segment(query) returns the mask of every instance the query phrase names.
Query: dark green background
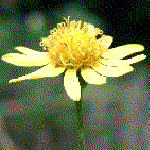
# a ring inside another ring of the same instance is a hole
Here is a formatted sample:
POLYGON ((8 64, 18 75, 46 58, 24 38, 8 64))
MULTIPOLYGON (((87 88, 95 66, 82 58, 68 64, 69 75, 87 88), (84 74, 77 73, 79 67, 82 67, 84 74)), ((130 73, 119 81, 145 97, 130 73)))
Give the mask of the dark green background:
MULTIPOLYGON (((144 45, 145 49, 142 53, 148 55, 148 14, 147 9, 148 1, 123 1, 111 0, 107 1, 93 0, 80 1, 74 2, 70 0, 60 1, 44 1, 38 0, 8 1, 5 0, 0 3, 0 56, 12 52, 17 52, 13 47, 20 46, 24 46, 39 51, 43 51, 39 45, 40 37, 45 37, 49 35, 49 31, 56 27, 56 23, 64 21, 63 17, 71 16, 71 20, 79 20, 86 21, 103 30, 104 34, 113 36, 113 42, 110 48, 122 45, 135 43, 144 45)), ((9 80, 14 79, 36 70, 42 67, 22 67, 11 65, 0 60, 0 111, 3 124, 0 139, 4 141, 3 132, 6 134, 5 139, 10 139, 18 149, 39 149, 43 149, 59 149, 76 149, 77 141, 77 127, 76 108, 74 102, 70 99, 66 93, 63 82, 63 74, 54 78, 45 78, 41 79, 24 81, 8 84, 9 80)), ((107 78, 107 83, 103 85, 85 85, 82 92, 83 106, 83 117, 85 132, 85 146, 87 150, 99 149, 147 149, 147 103, 148 99, 147 94, 147 80, 148 68, 147 59, 133 65, 135 69, 134 71, 118 78, 107 78)), ((137 53, 124 58, 127 59, 138 54, 137 53)), ((4 144, 1 148, 4 149, 4 144)))

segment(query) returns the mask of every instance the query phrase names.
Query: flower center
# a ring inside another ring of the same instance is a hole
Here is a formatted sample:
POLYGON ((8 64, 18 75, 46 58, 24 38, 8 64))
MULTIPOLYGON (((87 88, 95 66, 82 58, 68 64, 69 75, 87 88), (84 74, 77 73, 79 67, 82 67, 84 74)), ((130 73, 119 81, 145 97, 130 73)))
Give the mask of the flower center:
POLYGON ((55 66, 59 65, 60 66, 64 66, 67 68, 74 68, 78 69, 84 66, 91 66, 95 64, 103 53, 105 52, 107 48, 106 46, 102 44, 102 40, 104 40, 106 36, 102 35, 103 31, 98 28, 94 28, 92 25, 88 24, 85 21, 83 24, 83 28, 81 29, 82 22, 80 21, 75 22, 75 20, 71 21, 69 21, 69 16, 68 19, 64 18, 67 22, 58 23, 56 28, 50 31, 50 35, 46 38, 42 38, 42 41, 40 42, 40 46, 43 46, 45 50, 48 50, 49 52, 48 54, 50 59, 55 66), (103 36, 99 39, 95 38, 99 34, 103 36))

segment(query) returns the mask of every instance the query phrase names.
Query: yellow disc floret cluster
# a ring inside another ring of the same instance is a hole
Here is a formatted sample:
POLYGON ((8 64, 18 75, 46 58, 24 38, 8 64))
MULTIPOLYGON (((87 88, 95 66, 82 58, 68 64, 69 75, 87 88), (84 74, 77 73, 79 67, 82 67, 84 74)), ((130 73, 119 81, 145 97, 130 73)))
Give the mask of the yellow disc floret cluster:
MULTIPOLYGON (((73 20, 74 21, 70 21, 68 16, 68 19, 64 18, 67 22, 58 23, 56 28, 50 31, 50 35, 49 36, 45 38, 41 38, 40 46, 44 47, 44 49, 49 51, 48 54, 50 59, 55 66, 64 66, 67 68, 74 68, 78 69, 84 66, 91 66, 95 64, 102 54, 102 53, 106 51, 107 47, 98 39, 95 37, 99 34, 103 36, 101 37, 106 37, 103 35, 103 31, 98 28, 95 28, 91 25, 85 22, 82 25, 82 22, 73 20), (83 26, 82 28, 80 27, 83 26)), ((106 39, 104 38, 99 38, 102 39, 106 39)))

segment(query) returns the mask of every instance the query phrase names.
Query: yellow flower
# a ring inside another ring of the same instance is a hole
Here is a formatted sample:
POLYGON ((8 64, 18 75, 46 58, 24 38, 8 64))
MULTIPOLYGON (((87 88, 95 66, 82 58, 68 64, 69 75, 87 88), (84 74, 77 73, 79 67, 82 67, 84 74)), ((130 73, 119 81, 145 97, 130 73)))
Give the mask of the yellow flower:
POLYGON ((2 56, 2 60, 15 65, 24 67, 29 66, 40 66, 45 65, 45 66, 34 72, 28 74, 17 79, 13 79, 9 81, 9 83, 24 80, 34 79, 48 77, 54 77, 58 75, 66 70, 64 80, 64 84, 67 94, 75 101, 79 101, 81 97, 81 88, 80 83, 76 75, 77 70, 81 69, 81 74, 85 81, 90 84, 102 84, 106 83, 106 77, 118 77, 133 70, 133 67, 129 65, 138 62, 146 58, 144 54, 137 55, 131 59, 126 60, 122 60, 125 56, 130 54, 144 50, 144 46, 137 44, 130 44, 110 49, 108 49, 112 42, 112 36, 102 35, 103 31, 85 22, 84 21, 83 25, 81 21, 70 21, 68 16, 68 19, 65 18, 66 22, 58 23, 56 28, 50 31, 50 35, 46 38, 41 38, 40 46, 42 47, 49 52, 39 52, 28 48, 22 47, 16 47, 14 48, 24 54, 12 53, 6 54, 2 56), (101 38, 97 39, 96 36, 100 34, 101 38))

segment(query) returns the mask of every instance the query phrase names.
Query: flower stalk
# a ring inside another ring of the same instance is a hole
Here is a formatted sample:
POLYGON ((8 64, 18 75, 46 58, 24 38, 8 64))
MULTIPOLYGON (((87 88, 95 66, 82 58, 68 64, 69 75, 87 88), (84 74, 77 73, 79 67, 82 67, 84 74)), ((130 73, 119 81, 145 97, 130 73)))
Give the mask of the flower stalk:
POLYGON ((82 99, 79 101, 75 101, 76 107, 77 112, 76 110, 77 116, 77 121, 78 133, 77 131, 78 137, 78 145, 79 149, 84 150, 84 134, 83 119, 83 110, 82 103, 82 99))

